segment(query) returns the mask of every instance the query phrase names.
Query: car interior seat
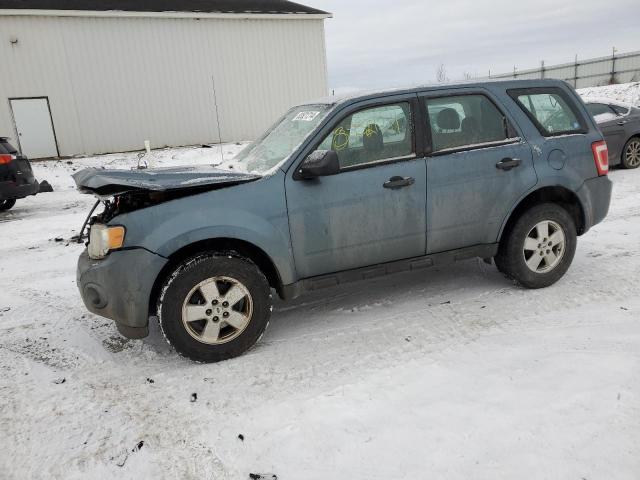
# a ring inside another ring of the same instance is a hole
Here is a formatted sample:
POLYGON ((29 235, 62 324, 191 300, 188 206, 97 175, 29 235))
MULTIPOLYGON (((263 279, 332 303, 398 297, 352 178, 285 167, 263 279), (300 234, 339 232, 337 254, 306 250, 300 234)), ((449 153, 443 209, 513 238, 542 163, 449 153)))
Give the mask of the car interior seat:
POLYGON ((479 143, 479 123, 475 116, 467 116, 462 120, 461 125, 462 139, 465 144, 472 144, 479 143))
POLYGON ((458 139, 459 135, 457 132, 461 126, 460 116, 456 110, 452 108, 444 108, 437 114, 436 123, 439 131, 434 133, 433 143, 436 149, 441 149, 450 148, 458 145, 458 139))
POLYGON ((382 152, 384 149, 384 143, 381 128, 376 124, 374 123, 367 125, 363 132, 363 140, 364 154, 367 160, 381 158, 382 152))

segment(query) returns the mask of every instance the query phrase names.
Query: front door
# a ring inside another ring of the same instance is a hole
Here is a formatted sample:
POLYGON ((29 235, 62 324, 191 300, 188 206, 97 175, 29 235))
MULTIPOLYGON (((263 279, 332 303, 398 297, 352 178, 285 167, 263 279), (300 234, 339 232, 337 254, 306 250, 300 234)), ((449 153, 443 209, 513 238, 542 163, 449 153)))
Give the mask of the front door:
POLYGON ((425 218, 426 180, 425 159, 416 154, 413 123, 416 95, 400 97, 386 103, 352 108, 333 123, 326 136, 316 143, 318 150, 336 150, 342 168, 339 174, 304 181, 288 174, 286 181, 286 191, 291 237, 296 267, 299 277, 304 278, 418 256, 425 255, 425 218))
POLYGON ((427 253, 435 253, 465 247, 495 243, 503 221, 511 209, 526 191, 535 185, 537 179, 533 165, 531 147, 519 139, 509 120, 485 92, 473 91, 462 94, 458 90, 449 94, 438 92, 437 96, 429 95, 420 96, 425 108, 432 153, 427 159, 427 253))
POLYGON ((30 158, 41 158, 54 157, 58 156, 58 152, 48 100, 46 97, 44 98, 10 99, 10 103, 18 136, 18 141, 20 148, 22 154, 30 158))

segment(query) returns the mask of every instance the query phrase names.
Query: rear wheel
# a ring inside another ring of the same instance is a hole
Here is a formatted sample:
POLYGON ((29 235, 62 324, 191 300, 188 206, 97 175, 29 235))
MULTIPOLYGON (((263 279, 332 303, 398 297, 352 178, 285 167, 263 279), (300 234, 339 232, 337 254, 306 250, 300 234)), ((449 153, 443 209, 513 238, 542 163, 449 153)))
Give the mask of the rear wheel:
POLYGON ((254 263, 247 259, 225 255, 210 255, 188 260, 179 267, 165 284, 158 305, 160 325, 167 340, 179 353, 193 360, 204 362, 215 362, 240 355, 256 343, 267 327, 271 311, 270 288, 266 278, 254 263))
POLYGON ((11 200, 6 200, 0 201, 0 211, 5 211, 10 209, 15 205, 16 201, 16 199, 9 199, 11 200))
POLYGON ((625 146, 623 150, 622 157, 622 164, 624 168, 631 169, 638 168, 640 165, 640 137, 634 137, 629 140, 625 146))
POLYGON ((550 203, 544 203, 533 207, 523 213, 516 221, 501 241, 498 254, 495 259, 496 265, 500 271, 510 278, 528 288, 541 288, 551 285, 561 278, 570 266, 574 255, 577 242, 576 228, 574 221, 567 211, 559 205, 550 203))

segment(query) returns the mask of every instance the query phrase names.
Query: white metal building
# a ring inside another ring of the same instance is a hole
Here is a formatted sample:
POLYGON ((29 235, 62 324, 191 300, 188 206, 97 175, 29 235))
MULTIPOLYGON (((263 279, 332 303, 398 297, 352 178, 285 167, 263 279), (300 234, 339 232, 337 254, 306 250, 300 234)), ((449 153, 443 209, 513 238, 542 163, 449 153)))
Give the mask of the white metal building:
POLYGON ((141 149, 146 139, 150 140, 152 147, 172 146, 254 139, 293 104, 327 94, 327 72, 323 21, 331 14, 284 0, 64 0, 0 0, 0 58, 3 64, 0 79, 0 136, 9 136, 18 142, 24 154, 32 158, 113 152, 141 149))

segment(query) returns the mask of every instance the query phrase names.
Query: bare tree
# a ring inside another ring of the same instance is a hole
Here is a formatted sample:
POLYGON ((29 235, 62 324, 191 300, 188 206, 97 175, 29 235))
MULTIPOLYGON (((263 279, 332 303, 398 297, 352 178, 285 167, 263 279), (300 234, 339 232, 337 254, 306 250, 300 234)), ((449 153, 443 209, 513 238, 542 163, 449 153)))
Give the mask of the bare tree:
POLYGON ((463 75, 464 80, 471 80, 475 78, 472 74, 468 72, 464 72, 463 75))
POLYGON ((447 75, 446 68, 444 64, 440 64, 436 73, 436 81, 439 83, 444 83, 449 81, 449 79, 447 75))

